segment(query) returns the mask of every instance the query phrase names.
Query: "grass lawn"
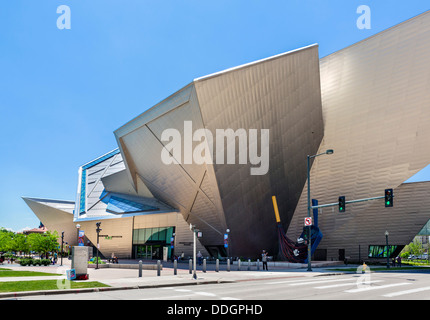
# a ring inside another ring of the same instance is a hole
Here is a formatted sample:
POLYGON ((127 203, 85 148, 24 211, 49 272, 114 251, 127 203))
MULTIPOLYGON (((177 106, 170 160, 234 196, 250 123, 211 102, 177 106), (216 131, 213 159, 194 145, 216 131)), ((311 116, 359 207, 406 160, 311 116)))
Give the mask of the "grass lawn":
MULTIPOLYGON (((14 281, 0 282, 0 292, 19 292, 26 291, 49 290, 58 290, 59 288, 57 285, 57 280, 35 280, 33 281, 14 281)), ((95 281, 88 282, 86 281, 81 281, 77 282, 71 281, 71 289, 93 288, 108 287, 109 286, 99 282, 95 281)))
POLYGON ((40 272, 32 271, 18 271, 2 268, 0 270, 0 277, 20 277, 39 276, 61 276, 61 274, 51 273, 40 272))

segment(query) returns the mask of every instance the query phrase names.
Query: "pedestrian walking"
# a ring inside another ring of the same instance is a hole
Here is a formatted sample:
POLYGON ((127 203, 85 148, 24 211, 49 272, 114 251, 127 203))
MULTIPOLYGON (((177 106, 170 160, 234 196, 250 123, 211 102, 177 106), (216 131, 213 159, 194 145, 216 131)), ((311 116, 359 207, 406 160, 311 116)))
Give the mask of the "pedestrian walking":
POLYGON ((263 270, 269 271, 268 270, 267 261, 268 253, 264 250, 263 249, 262 256, 263 270))
POLYGON ((202 264, 203 256, 201 252, 199 251, 198 250, 197 256, 199 265, 201 265, 202 264))

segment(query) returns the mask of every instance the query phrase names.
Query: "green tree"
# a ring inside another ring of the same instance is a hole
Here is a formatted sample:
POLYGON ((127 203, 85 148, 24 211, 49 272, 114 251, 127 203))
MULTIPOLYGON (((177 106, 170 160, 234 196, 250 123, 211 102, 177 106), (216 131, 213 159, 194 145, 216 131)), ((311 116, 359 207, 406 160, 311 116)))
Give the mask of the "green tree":
POLYGON ((25 253, 28 253, 29 249, 29 245, 27 241, 27 236, 23 234, 15 234, 12 243, 13 251, 21 251, 25 253))
POLYGON ((402 258, 403 257, 407 257, 411 255, 419 256, 420 255, 424 252, 424 249, 421 243, 421 242, 416 239, 414 239, 413 242, 410 243, 404 247, 401 253, 402 258))
POLYGON ((45 254, 49 252, 55 251, 58 247, 58 239, 59 237, 57 231, 52 232, 48 231, 46 233, 42 234, 35 233, 28 235, 27 239, 28 241, 28 245, 31 246, 31 250, 37 252, 41 254, 45 254))
POLYGON ((416 239, 413 239, 415 240, 411 243, 409 245, 411 252, 411 254, 416 255, 416 256, 421 255, 424 251, 424 249, 421 242, 416 239))
POLYGON ((13 250, 12 247, 13 247, 12 243, 13 241, 14 233, 4 228, 0 228, 0 252, 7 252, 13 250))

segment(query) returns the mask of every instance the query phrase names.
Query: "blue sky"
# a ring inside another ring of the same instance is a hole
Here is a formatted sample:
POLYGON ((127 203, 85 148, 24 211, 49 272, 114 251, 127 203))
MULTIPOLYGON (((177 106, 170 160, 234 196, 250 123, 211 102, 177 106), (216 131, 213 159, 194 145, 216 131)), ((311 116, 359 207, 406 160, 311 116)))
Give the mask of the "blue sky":
MULTIPOLYGON (((119 0, 115 1, 49 0, 16 0, 0 2, 0 82, 1 140, 0 225, 17 231, 27 227, 36 227, 39 221, 20 196, 75 200, 79 166, 117 147, 113 132, 125 123, 198 77, 318 42, 321 57, 336 51, 428 10, 430 6, 426 1, 346 0, 228 0, 119 0), (356 12, 359 5, 367 5, 371 10, 371 30, 359 30, 355 24, 359 16, 356 12), (57 28, 57 7, 61 5, 68 5, 71 11, 71 30, 57 28)), ((430 170, 426 169, 416 180, 430 180, 430 170)))

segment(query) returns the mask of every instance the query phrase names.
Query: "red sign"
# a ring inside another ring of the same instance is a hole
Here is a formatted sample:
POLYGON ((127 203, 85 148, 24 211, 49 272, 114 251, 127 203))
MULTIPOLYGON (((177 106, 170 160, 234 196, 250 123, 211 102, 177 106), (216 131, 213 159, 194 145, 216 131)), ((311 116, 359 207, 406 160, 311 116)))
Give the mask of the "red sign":
POLYGON ((304 220, 304 225, 307 226, 311 226, 312 224, 312 218, 310 217, 306 217, 304 220))

